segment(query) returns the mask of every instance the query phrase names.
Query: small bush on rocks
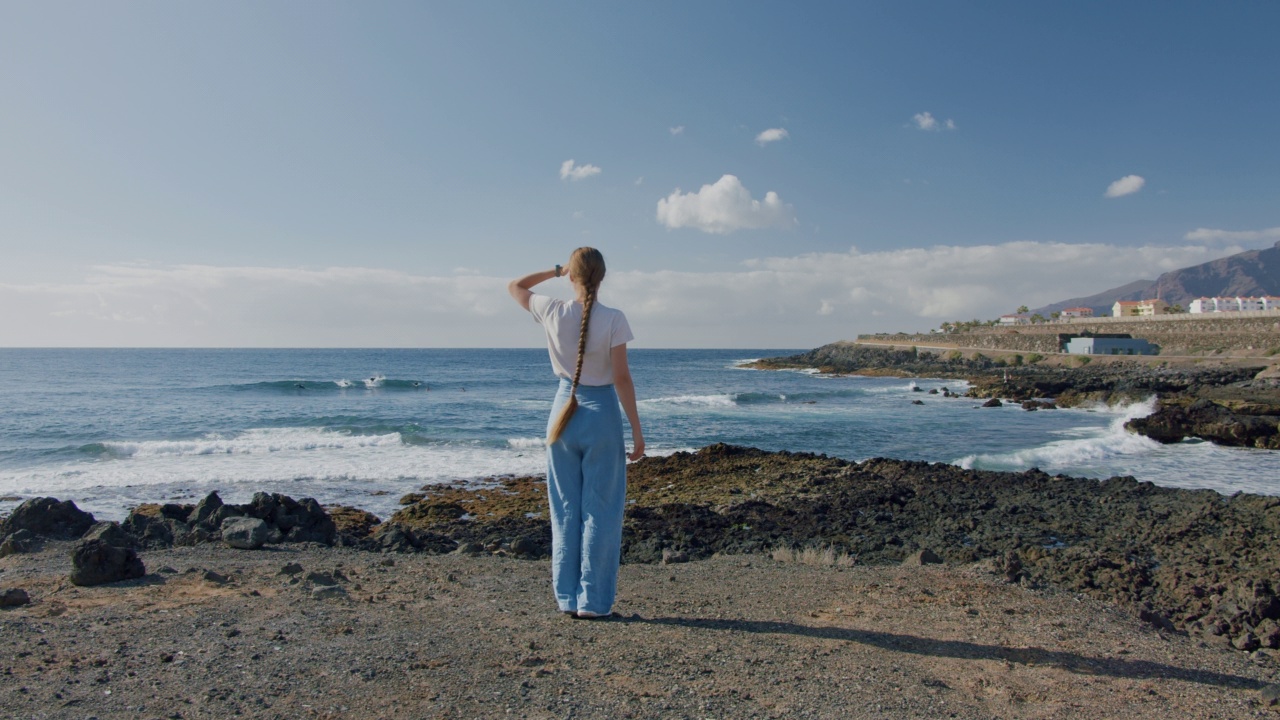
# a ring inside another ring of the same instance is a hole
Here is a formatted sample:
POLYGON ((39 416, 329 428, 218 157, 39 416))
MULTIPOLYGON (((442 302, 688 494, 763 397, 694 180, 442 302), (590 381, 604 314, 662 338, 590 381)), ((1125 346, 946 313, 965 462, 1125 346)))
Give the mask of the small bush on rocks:
POLYGON ((856 563, 856 558, 843 551, 837 552, 833 546, 828 545, 822 547, 810 546, 800 549, 789 547, 780 547, 773 550, 771 554, 774 560, 780 562, 829 567, 853 567, 856 563))

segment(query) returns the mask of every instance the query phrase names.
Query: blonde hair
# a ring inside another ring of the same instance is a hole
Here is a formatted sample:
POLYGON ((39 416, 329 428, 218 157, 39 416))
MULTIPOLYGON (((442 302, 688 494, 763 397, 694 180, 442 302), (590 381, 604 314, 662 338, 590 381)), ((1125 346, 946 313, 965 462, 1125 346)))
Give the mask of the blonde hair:
POLYGON ((589 321, 599 286, 604 278, 606 270, 604 259, 599 251, 590 247, 580 247, 573 252, 569 260, 568 271, 574 283, 585 289, 575 372, 573 377, 570 397, 561 410, 548 432, 547 445, 558 441, 568 425, 578 406, 576 394, 582 372, 589 321))

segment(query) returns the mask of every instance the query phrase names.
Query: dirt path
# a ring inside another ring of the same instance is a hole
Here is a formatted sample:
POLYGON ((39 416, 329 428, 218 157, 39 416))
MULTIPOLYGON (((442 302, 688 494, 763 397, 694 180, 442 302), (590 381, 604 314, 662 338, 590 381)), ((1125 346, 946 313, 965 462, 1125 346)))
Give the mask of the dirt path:
POLYGON ((213 545, 145 553, 148 577, 115 585, 79 589, 66 583, 66 545, 54 545, 37 554, 0 558, 0 588, 25 587, 34 603, 0 612, 0 715, 29 718, 420 717, 845 718, 1233 718, 1274 715, 1258 701, 1260 687, 1273 680, 1268 660, 1159 631, 1096 601, 1003 583, 979 567, 818 567, 780 563, 764 556, 731 556, 678 565, 627 565, 621 572, 620 619, 601 622, 570 620, 553 610, 546 562, 495 557, 393 556, 311 546, 240 552, 213 545))

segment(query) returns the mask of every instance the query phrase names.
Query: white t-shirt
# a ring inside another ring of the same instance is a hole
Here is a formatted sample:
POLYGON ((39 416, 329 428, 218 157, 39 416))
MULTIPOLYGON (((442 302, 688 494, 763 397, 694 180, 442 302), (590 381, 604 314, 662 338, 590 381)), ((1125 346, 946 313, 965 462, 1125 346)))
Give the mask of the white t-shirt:
MULTIPOLYGON (((534 294, 530 298, 529 309, 535 320, 543 326, 547 337, 549 354, 556 376, 572 380, 577 361, 577 352, 583 305, 576 301, 570 302, 534 294)), ((611 348, 631 341, 633 336, 625 316, 622 311, 602 305, 598 300, 593 307, 589 321, 580 385, 601 386, 613 383, 611 348)))

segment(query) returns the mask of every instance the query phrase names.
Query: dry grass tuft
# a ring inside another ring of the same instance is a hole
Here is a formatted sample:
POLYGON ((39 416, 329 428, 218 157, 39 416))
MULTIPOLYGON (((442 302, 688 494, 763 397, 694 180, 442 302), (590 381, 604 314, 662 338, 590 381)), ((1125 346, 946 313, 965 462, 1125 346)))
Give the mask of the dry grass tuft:
POLYGON ((828 545, 823 547, 810 546, 800 549, 789 547, 780 547, 773 550, 771 556, 775 561, 785 563, 795 563, 814 566, 837 567, 847 568, 856 565, 856 556, 852 556, 843 551, 837 552, 833 546, 828 545))

